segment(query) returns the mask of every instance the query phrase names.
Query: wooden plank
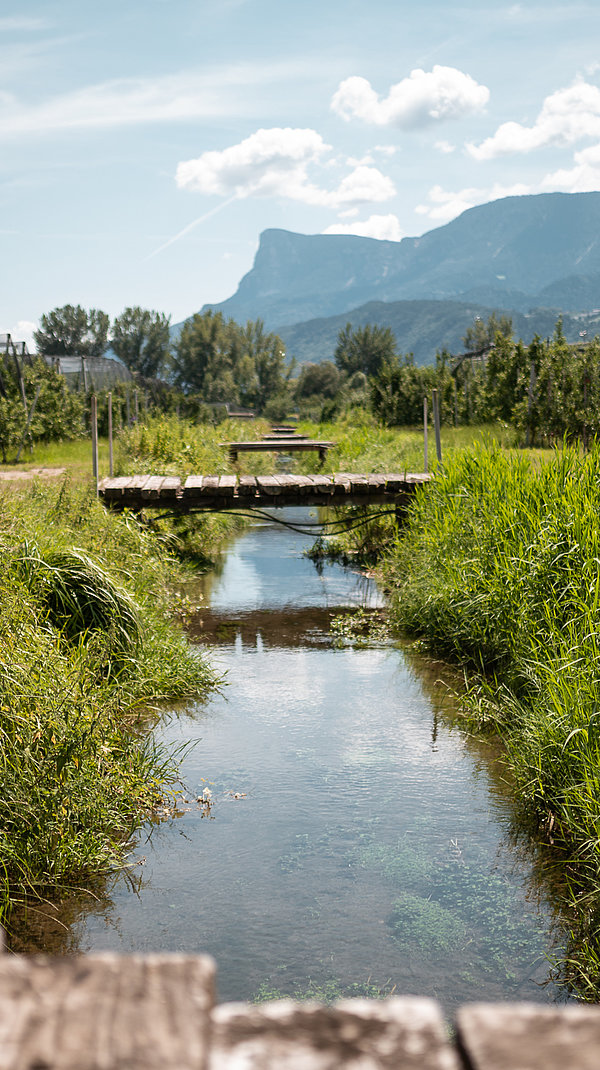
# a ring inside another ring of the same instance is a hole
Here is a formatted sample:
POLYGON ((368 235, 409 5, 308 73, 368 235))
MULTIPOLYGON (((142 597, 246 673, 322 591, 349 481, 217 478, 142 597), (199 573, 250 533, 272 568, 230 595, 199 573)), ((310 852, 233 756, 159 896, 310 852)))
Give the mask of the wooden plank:
POLYGON ((318 492, 324 494, 333 494, 334 486, 333 477, 324 475, 317 475, 309 475, 307 478, 310 479, 312 488, 318 492))
POLYGON ((132 481, 134 477, 128 476, 106 479, 102 480, 99 485, 99 492, 102 497, 108 500, 117 500, 122 497, 124 491, 132 481))
POLYGON ((185 500, 190 499, 195 499, 200 498, 202 494, 203 476, 199 475, 189 475, 186 480, 183 489, 182 496, 185 500))
POLYGON ((176 499, 178 495, 182 490, 182 486, 180 478, 175 476, 169 476, 164 478, 160 492, 160 496, 161 500, 165 499, 169 500, 176 499))
POLYGON ((159 498, 162 485, 164 481, 164 476, 151 476, 146 481, 141 490, 142 499, 155 499, 159 498))
POLYGON ((471 1004, 460 1009, 457 1016, 458 1038, 473 1070, 572 1070, 597 1070, 600 1065, 600 1008, 579 1006, 551 1007, 529 1003, 499 1003, 495 1004, 471 1004))
POLYGON ((295 483, 296 478, 293 474, 289 473, 281 473, 274 476, 278 484, 282 489, 286 489, 291 486, 298 486, 300 485, 295 483))
POLYGON ((141 475, 136 475, 132 476, 126 490, 128 494, 134 492, 141 491, 147 481, 151 478, 150 474, 145 474, 141 475))
POLYGON ((256 479, 258 490, 260 494, 265 494, 269 496, 276 496, 280 494, 282 489, 276 477, 274 476, 266 476, 258 475, 256 479))
POLYGON ((281 1001, 259 1005, 225 1004, 213 1010, 213 1037, 208 1070, 283 1070, 387 1070, 458 1070, 459 1063, 448 1041, 440 1009, 432 1000, 404 997, 379 1001, 347 1000, 330 1007, 281 1001))
POLYGON ((240 476, 238 483, 238 494, 240 498, 247 498, 255 496, 257 490, 256 477, 248 475, 249 476, 240 476))
POLYGON ((388 493, 392 493, 404 490, 407 486, 407 482, 405 473, 395 473, 393 474, 386 474, 386 489, 388 493))
POLYGON ((387 480, 385 474, 369 474, 367 478, 368 480, 369 488, 379 491, 385 490, 387 480))
POLYGON ((202 477, 202 488, 201 492, 203 497, 207 494, 214 494, 219 485, 219 476, 211 476, 207 475, 202 477))
POLYGON ((368 494, 369 486, 367 475, 351 474, 351 489, 353 494, 368 494))
POLYGON ((219 477, 218 485, 215 489, 219 497, 227 497, 231 499, 233 498, 237 485, 237 476, 233 475, 223 475, 219 477))
POLYGON ((211 1007, 213 1002, 214 963, 206 957, 181 955, 91 955, 54 958, 5 956, 0 960, 0 1070, 143 1070, 205 1070, 207 1064, 211 1007))

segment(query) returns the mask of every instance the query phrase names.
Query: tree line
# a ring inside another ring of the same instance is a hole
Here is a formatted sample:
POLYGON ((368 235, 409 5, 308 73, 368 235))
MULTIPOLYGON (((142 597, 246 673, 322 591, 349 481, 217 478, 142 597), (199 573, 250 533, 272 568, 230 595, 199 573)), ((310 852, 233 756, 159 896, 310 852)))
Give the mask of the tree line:
POLYGON ((443 349, 437 353, 435 364, 417 367, 411 355, 399 355, 392 330, 374 325, 354 328, 349 324, 340 331, 333 362, 303 367, 295 390, 298 398, 310 384, 330 384, 325 405, 334 412, 346 404, 349 382, 356 384, 361 375, 366 386, 363 397, 374 415, 387 426, 415 426, 423 420, 423 399, 437 388, 443 422, 458 425, 474 425, 500 421, 513 425, 521 445, 549 445, 566 438, 588 442, 600 436, 600 339, 573 344, 566 341, 560 318, 551 338, 536 337, 528 344, 513 338, 512 320, 506 315, 492 315, 487 322, 476 319, 463 338, 465 352, 456 356, 443 349), (337 373, 337 393, 333 388, 337 373))
POLYGON ((107 314, 99 310, 67 305, 42 316, 34 338, 38 352, 45 356, 75 355, 92 358, 105 355, 111 350, 139 381, 161 379, 186 396, 195 396, 205 405, 229 404, 251 408, 268 415, 268 410, 285 410, 292 400, 288 385, 292 370, 286 363, 285 347, 278 335, 266 331, 261 320, 249 321, 243 326, 217 312, 199 313, 187 320, 178 334, 172 337, 169 317, 156 311, 130 306, 111 324, 107 314))
MULTIPOLYGON (((174 338, 166 314, 131 306, 112 322, 104 311, 68 305, 43 315, 35 339, 38 353, 46 357, 69 355, 100 357, 112 350, 141 385, 148 385, 154 407, 196 418, 213 418, 226 403, 278 420, 294 409, 315 420, 330 420, 354 407, 366 409, 387 426, 415 426, 423 420, 423 398, 438 388, 443 422, 459 425, 500 421, 513 424, 523 445, 548 444, 565 437, 578 437, 585 442, 600 435, 600 339, 578 346, 566 342, 560 319, 551 339, 534 338, 528 345, 514 339, 510 317, 493 315, 486 323, 477 318, 464 336, 465 352, 457 357, 442 349, 430 366, 417 366, 411 355, 400 355, 392 329, 371 324, 355 327, 348 323, 339 333, 333 361, 302 365, 298 372, 278 335, 267 331, 261 319, 241 325, 217 312, 198 313, 185 322, 174 338)), ((37 408, 28 430, 30 440, 69 437, 83 429, 86 403, 66 390, 65 381, 40 359, 22 369, 29 398, 39 389, 37 408)), ((24 429, 23 385, 9 359, 0 363, 0 451, 3 457, 19 441, 24 429)))

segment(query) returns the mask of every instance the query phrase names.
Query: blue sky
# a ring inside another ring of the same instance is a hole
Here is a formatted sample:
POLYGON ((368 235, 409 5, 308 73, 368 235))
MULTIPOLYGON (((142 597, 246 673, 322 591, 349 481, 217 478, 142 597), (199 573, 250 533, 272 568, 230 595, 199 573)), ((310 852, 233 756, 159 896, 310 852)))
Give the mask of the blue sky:
POLYGON ((466 2, 453 6, 431 0, 320 0, 192 0, 45 0, 0 0, 0 238, 1 248, 0 329, 27 340, 43 312, 68 303, 104 309, 113 317, 132 304, 167 312, 175 323, 209 302, 229 297, 252 262, 261 231, 272 226, 305 233, 348 232, 395 240, 440 226, 468 206, 512 194, 600 189, 600 5, 593 3, 466 2))

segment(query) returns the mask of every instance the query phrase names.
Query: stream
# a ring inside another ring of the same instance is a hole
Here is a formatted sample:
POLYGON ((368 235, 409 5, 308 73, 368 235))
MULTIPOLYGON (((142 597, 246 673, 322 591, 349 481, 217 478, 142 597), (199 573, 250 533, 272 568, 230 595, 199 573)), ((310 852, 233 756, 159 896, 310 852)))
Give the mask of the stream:
POLYGON ((219 693, 164 714, 155 731, 160 741, 175 747, 197 740, 183 758, 184 800, 177 811, 160 816, 138 835, 128 872, 115 878, 104 895, 67 916, 70 948, 89 950, 210 952, 217 960, 219 1000, 305 996, 416 994, 437 997, 448 1010, 467 1000, 528 999, 546 1002, 566 998, 549 980, 548 958, 561 934, 552 909, 551 890, 540 880, 540 851, 519 828, 497 749, 465 733, 448 689, 438 680, 444 669, 392 642, 335 647, 329 629, 331 619, 353 606, 377 607, 383 601, 375 585, 360 574, 332 565, 319 570, 302 554, 313 540, 275 524, 260 523, 227 547, 218 569, 201 580, 204 609, 191 621, 189 638, 205 647, 227 681, 219 693))

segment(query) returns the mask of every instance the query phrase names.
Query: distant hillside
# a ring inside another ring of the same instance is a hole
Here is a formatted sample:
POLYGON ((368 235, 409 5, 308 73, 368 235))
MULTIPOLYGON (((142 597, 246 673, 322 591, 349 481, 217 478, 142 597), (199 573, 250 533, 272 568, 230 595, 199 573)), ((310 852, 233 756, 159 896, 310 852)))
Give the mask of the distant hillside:
MULTIPOLYGON (((496 308, 470 303, 446 301, 400 301, 396 302, 369 302, 356 309, 332 317, 320 318, 278 329, 290 358, 294 356, 299 363, 332 360, 339 330, 349 322, 356 328, 369 323, 391 328, 396 337, 400 354, 413 353, 416 364, 434 363, 436 351, 445 347, 451 352, 458 353, 464 350, 462 338, 477 315, 486 321, 496 308)), ((528 342, 537 334, 544 338, 552 334, 559 314, 556 309, 537 309, 528 314, 512 311, 507 312, 512 318, 515 337, 528 342)), ((564 330, 569 341, 577 341, 582 330, 587 330, 591 336, 600 332, 600 315, 575 318, 567 314, 563 318, 564 330)))
POLYGON ((506 198, 468 210, 453 221, 418 238, 405 238, 399 243, 347 235, 303 235, 280 230, 264 231, 253 267, 241 281, 235 295, 220 304, 210 306, 239 321, 262 318, 270 331, 320 317, 338 316, 372 301, 454 300, 525 312, 533 307, 550 305, 577 311, 600 306, 600 193, 552 194, 506 198))

